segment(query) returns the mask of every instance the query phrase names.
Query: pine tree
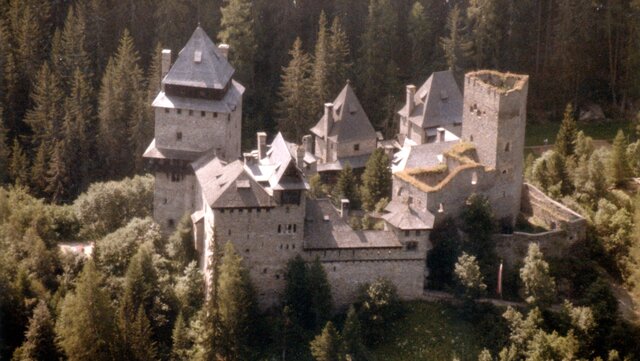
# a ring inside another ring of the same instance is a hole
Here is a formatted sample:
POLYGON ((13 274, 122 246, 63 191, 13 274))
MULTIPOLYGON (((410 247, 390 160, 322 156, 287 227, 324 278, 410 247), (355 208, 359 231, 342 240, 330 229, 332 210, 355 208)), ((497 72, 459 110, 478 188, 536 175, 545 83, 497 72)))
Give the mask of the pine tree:
POLYGON ((608 165, 610 182, 617 186, 621 184, 630 176, 629 162, 626 155, 626 150, 628 146, 627 140, 622 130, 618 130, 612 146, 610 160, 608 165))
POLYGON ((33 315, 29 321, 28 329, 25 334, 25 342, 14 352, 13 360, 20 361, 29 361, 33 360, 50 361, 54 361, 58 360, 60 356, 55 343, 54 321, 45 302, 41 300, 33 311, 33 315))
POLYGON ((249 359, 252 352, 251 344, 254 340, 252 336, 255 332, 257 313, 257 305, 254 290, 250 280, 248 270, 242 266, 242 258, 235 250, 231 242, 226 243, 220 268, 219 287, 219 301, 220 319, 222 331, 222 355, 225 360, 242 360, 249 359))
POLYGON ((28 160, 17 138, 14 138, 9 166, 9 174, 11 178, 16 185, 27 186, 29 185, 29 165, 28 160))
POLYGON ((301 39, 297 37, 290 52, 291 59, 287 67, 283 68, 282 80, 279 92, 280 101, 277 105, 278 117, 278 127, 283 130, 285 137, 289 139, 299 139, 304 135, 314 119, 313 114, 314 105, 311 91, 312 87, 310 76, 312 64, 309 57, 302 49, 301 39))
POLYGON ((74 361, 88 360, 107 361, 113 360, 115 356, 116 327, 113 318, 113 313, 108 296, 101 286, 102 278, 96 269, 92 261, 88 261, 78 279, 75 291, 68 293, 62 304, 60 314, 55 327, 59 345, 69 360, 74 361))
POLYGON ((180 304, 181 316, 182 314, 186 322, 189 322, 194 314, 195 315, 201 308, 204 303, 204 287, 203 276, 198 267, 198 262, 194 260, 185 267, 183 276, 179 277, 176 282, 175 289, 176 297, 180 304))
POLYGON ((336 16, 333 20, 330 30, 328 66, 328 93, 330 97, 339 92, 349 78, 352 70, 351 55, 350 53, 349 40, 341 22, 340 17, 336 16))
POLYGON ((60 140, 55 142, 46 174, 46 185, 45 192, 50 195, 51 199, 54 203, 61 203, 70 200, 69 193, 74 191, 71 188, 72 178, 67 162, 71 162, 73 160, 68 155, 69 153, 68 140, 60 140))
POLYGON ((473 43, 475 63, 475 68, 497 67, 499 56, 498 51, 501 38, 501 32, 500 25, 498 21, 498 9, 499 3, 495 0, 471 0, 467 9, 467 15, 470 25, 470 41, 473 43))
POLYGON ((391 186, 391 175, 389 158, 382 148, 377 148, 371 155, 368 160, 362 178, 361 197, 363 208, 368 211, 373 211, 377 203, 383 198, 390 198, 391 186))
POLYGON ((329 321, 323 329, 321 334, 315 337, 313 341, 310 344, 311 353, 316 361, 341 361, 345 360, 342 348, 342 341, 339 333, 331 321, 329 321))
POLYGON ((358 208, 359 204, 359 200, 357 192, 356 178, 348 161, 340 172, 336 185, 334 189, 334 201, 338 203, 343 199, 349 199, 351 208, 358 208))
POLYGON ((226 0, 226 4, 221 9, 222 16, 221 23, 221 30, 218 37, 224 43, 230 44, 231 48, 230 56, 231 62, 237 70, 238 79, 245 84, 254 85, 254 65, 256 57, 257 45, 254 24, 254 19, 252 6, 252 2, 248 0, 226 0))
POLYGON ((520 276, 524 285, 527 303, 541 307, 549 306, 553 301, 555 297, 555 281, 549 272, 549 265, 543 258, 543 256, 537 243, 530 243, 527 255, 524 260, 524 264, 520 271, 520 276))
MULTIPOLYGON (((3 110, 0 106, 0 185, 9 180, 9 162, 10 158, 9 145, 7 141, 7 130, 4 125, 3 116, 3 110)), ((0 68, 0 74, 2 71, 0 68)))
POLYGON ((48 167, 47 166, 49 162, 49 152, 48 143, 41 143, 37 149, 36 155, 31 168, 30 173, 30 184, 36 195, 43 196, 45 195, 47 184, 46 175, 48 167))
POLYGON ((564 116, 556 138, 554 149, 556 152, 564 157, 568 157, 574 154, 576 146, 578 133, 576 121, 573 112, 573 108, 570 102, 568 103, 565 109, 564 116))
POLYGON ((148 318, 142 305, 140 305, 135 317, 130 325, 131 333, 130 352, 128 359, 142 361, 153 361, 158 359, 157 355, 158 353, 156 345, 153 340, 152 329, 148 318))
POLYGON ((369 359, 367 350, 363 342, 361 326, 360 321, 353 305, 351 305, 348 310, 347 315, 342 332, 342 336, 344 347, 344 351, 348 359, 352 361, 366 361, 369 359))
POLYGON ((89 79, 93 78, 89 55, 86 49, 86 39, 87 29, 85 15, 82 6, 77 5, 69 7, 63 29, 60 36, 59 50, 54 46, 52 49, 52 67, 55 72, 61 81, 62 87, 67 93, 71 91, 75 77, 74 73, 77 69, 89 79))
POLYGON ((411 47, 411 61, 410 59, 412 79, 419 80, 423 79, 427 74, 431 73, 431 64, 434 47, 434 26, 433 21, 427 13, 423 5, 418 0, 413 4, 408 21, 408 37, 411 47))
POLYGON ((315 316, 314 324, 316 329, 319 329, 321 325, 326 324, 332 313, 332 300, 331 287, 327 279, 326 273, 318 257, 310 265, 307 273, 308 283, 310 286, 312 310, 315 316))
POLYGON ((172 342, 171 361, 186 361, 191 360, 190 349, 191 351, 192 343, 188 334, 188 330, 187 325, 184 320, 182 313, 179 313, 175 323, 174 328, 172 335, 172 342))
POLYGON ((387 120, 386 98, 398 87, 397 66, 393 58, 396 53, 398 41, 396 36, 398 20, 390 0, 370 0, 365 30, 362 36, 359 65, 360 65, 358 84, 362 90, 362 102, 365 109, 367 109, 374 126, 383 127, 387 120))
POLYGON ((328 101, 333 94, 329 93, 329 88, 330 76, 329 71, 331 59, 331 49, 330 39, 327 27, 327 20, 325 12, 323 10, 320 15, 318 26, 319 27, 313 60, 312 83, 315 99, 318 99, 318 104, 314 104, 315 113, 318 114, 323 103, 328 101))
MULTIPOLYGON (((196 10, 190 0, 159 0, 154 14, 155 24, 155 37, 157 41, 165 45, 169 49, 178 49, 184 45, 195 25, 193 22, 199 14, 195 14, 196 10)), ((211 15, 201 10, 200 14, 207 14, 207 18, 211 15)), ((159 53, 154 52, 154 55, 159 53)))
POLYGON ((33 132, 32 143, 36 148, 44 143, 48 149, 61 134, 63 111, 62 106, 64 99, 64 94, 61 89, 59 80, 55 73, 51 71, 48 63, 45 63, 39 71, 37 79, 30 96, 34 105, 32 109, 28 111, 25 117, 24 122, 28 124, 33 132))
POLYGON ((291 321, 295 324, 300 325, 306 329, 311 329, 315 318, 312 312, 312 302, 310 286, 308 282, 307 271, 304 261, 298 254, 297 256, 289 260, 286 267, 284 276, 285 284, 283 306, 288 307, 291 313, 291 321))
POLYGON ((103 77, 99 97, 99 109, 98 116, 99 120, 98 145, 106 178, 118 178, 130 174, 134 169, 134 163, 140 164, 138 160, 151 139, 147 134, 150 128, 145 122, 145 102, 146 97, 142 87, 142 71, 138 65, 139 56, 134 48, 133 39, 126 29, 122 36, 116 55, 110 59, 103 77))
POLYGON ((453 71, 456 75, 460 75, 465 68, 468 61, 472 54, 472 44, 467 38, 467 30, 464 24, 464 18, 457 3, 450 11, 447 18, 446 27, 449 36, 440 38, 440 44, 444 52, 444 56, 449 69, 453 71))

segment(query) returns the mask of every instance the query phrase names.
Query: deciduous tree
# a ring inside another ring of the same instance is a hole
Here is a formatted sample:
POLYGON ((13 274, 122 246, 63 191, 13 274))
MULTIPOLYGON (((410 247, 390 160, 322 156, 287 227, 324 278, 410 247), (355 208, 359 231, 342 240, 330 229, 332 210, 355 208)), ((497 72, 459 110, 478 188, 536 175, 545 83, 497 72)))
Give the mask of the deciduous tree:
POLYGON ((548 263, 543 259, 543 255, 537 243, 530 243, 527 255, 524 260, 524 264, 520 271, 520 276, 524 285, 527 303, 540 307, 548 307, 554 301, 556 294, 556 288, 555 279, 550 275, 548 263))

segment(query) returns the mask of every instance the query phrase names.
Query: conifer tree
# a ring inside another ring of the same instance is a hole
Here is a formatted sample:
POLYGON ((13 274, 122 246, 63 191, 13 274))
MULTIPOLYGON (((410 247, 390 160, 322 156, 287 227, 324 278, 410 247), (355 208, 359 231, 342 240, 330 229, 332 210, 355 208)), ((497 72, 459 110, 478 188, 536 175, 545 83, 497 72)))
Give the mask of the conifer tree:
POLYGON ((152 329, 148 318, 142 305, 140 305, 135 317, 132 321, 130 326, 131 332, 131 339, 129 353, 127 358, 131 360, 144 361, 153 361, 158 359, 157 355, 158 353, 156 344, 153 340, 152 329))
POLYGON ((345 360, 342 348, 342 341, 339 333, 331 321, 327 322, 320 335, 316 336, 310 344, 311 353, 316 361, 341 361, 345 360))
POLYGON ((537 243, 530 243, 527 255, 524 260, 524 264, 520 271, 520 276, 524 284, 527 303, 543 308, 549 306, 553 301, 555 297, 555 281, 549 272, 549 264, 543 259, 543 255, 537 243))
POLYGON ((257 45, 256 40, 252 2, 248 0, 226 0, 226 4, 221 9, 221 30, 218 36, 221 41, 231 45, 231 51, 229 55, 231 62, 237 71, 238 79, 243 83, 251 87, 254 83, 254 65, 256 57, 257 45))
POLYGON ((4 125, 3 116, 3 110, 4 109, 0 108, 0 184, 1 184, 7 181, 9 177, 9 160, 10 158, 9 145, 7 141, 7 130, 4 125))
POLYGON ((179 313, 175 323, 172 335, 172 348, 170 360, 175 361, 186 361, 191 360, 190 349, 191 351, 192 343, 188 334, 188 330, 187 325, 184 320, 182 313, 179 313))
POLYGON ((338 180, 334 189, 334 201, 338 203, 343 199, 349 199, 351 208, 358 208, 359 204, 359 200, 357 192, 356 178, 349 163, 347 162, 342 169, 339 174, 338 180))
POLYGON ((38 147, 36 153, 35 158, 31 167, 30 172, 30 184, 35 193, 40 196, 44 196, 45 194, 47 183, 46 175, 48 167, 49 159, 49 152, 48 143, 41 143, 38 147))
POLYGON ((195 353, 195 359, 213 361, 218 360, 223 351, 222 346, 222 327, 220 311, 219 283, 218 282, 220 273, 221 259, 221 250, 218 244, 215 227, 211 230, 213 235, 210 241, 210 259, 208 260, 210 273, 208 279, 208 294, 207 301, 202 312, 200 312, 200 323, 203 330, 202 334, 197 337, 194 349, 195 353))
POLYGON ((123 34, 116 55, 110 59, 103 77, 100 91, 98 116, 99 120, 98 143, 106 178, 118 178, 131 173, 134 169, 134 163, 141 164, 138 160, 142 157, 142 153, 150 140, 150 125, 146 124, 144 115, 145 109, 144 101, 146 97, 142 87, 142 71, 138 65, 139 56, 134 48, 133 39, 126 29, 123 34))
POLYGON ((341 22, 340 17, 336 16, 333 20, 330 30, 328 66, 328 93, 330 98, 339 92, 349 78, 352 70, 352 66, 349 42, 349 40, 341 22))
POLYGON ((368 160, 362 178, 361 197, 363 208, 368 211, 373 211, 377 203, 383 198, 390 197, 391 185, 391 175, 389 158, 382 148, 377 148, 371 155, 368 160))
POLYGON ((289 260, 286 267, 284 276, 285 280, 285 285, 283 306, 288 307, 291 313, 291 321, 295 324, 300 325, 306 329, 310 329, 316 319, 312 313, 312 302, 310 286, 308 282, 307 271, 304 261, 298 254, 297 256, 289 260))
POLYGON ((362 101, 364 108, 368 109, 368 113, 374 125, 380 127, 385 124, 386 118, 385 99, 398 86, 397 67, 394 56, 398 42, 396 36, 398 21, 390 0, 370 0, 368 14, 362 40, 359 63, 360 67, 358 84, 362 90, 362 101))
POLYGON ((326 273, 318 257, 310 265, 308 271, 308 284, 310 285, 312 310, 315 315, 315 319, 314 321, 316 330, 328 320, 332 313, 332 300, 331 287, 327 279, 326 273))
POLYGON ((60 358, 55 342, 54 321, 45 302, 41 300, 35 308, 32 316, 29 322, 28 328, 25 334, 25 341, 15 352, 13 356, 13 360, 20 361, 29 361, 33 360, 50 361, 56 361, 60 358))
POLYGON ((571 103, 568 103, 565 109, 564 116, 556 138, 554 149, 557 153, 565 157, 572 156, 575 152, 578 134, 577 126, 575 118, 573 114, 573 108, 571 103))
POLYGON ((86 39, 87 29, 85 15, 82 6, 70 6, 66 18, 60 37, 59 49, 53 48, 51 57, 52 67, 59 78, 63 89, 68 93, 73 85, 76 69, 80 70, 89 80, 92 76, 92 72, 89 55, 86 49, 86 39))
POLYGON ((74 361, 88 360, 107 361, 113 360, 115 356, 116 336, 116 328, 113 318, 113 313, 108 296, 101 286, 102 278, 96 269, 92 261, 88 261, 78 279, 75 291, 68 293, 62 304, 60 313, 55 327, 59 345, 69 360, 74 361))
POLYGON ((16 185, 27 186, 29 185, 29 175, 28 171, 29 169, 29 165, 28 160, 17 138, 14 138, 9 166, 9 174, 11 178, 16 185))
POLYGON ((612 146, 610 159, 608 167, 609 171, 610 182, 616 185, 620 185, 624 180, 628 178, 630 174, 629 163, 626 154, 626 150, 628 146, 627 140, 622 130, 618 130, 612 146))
POLYGON ((312 65, 309 56, 303 51, 301 39, 297 37, 290 52, 291 59, 287 67, 283 68, 282 81, 279 91, 280 101, 277 105, 278 119, 278 127, 283 130, 285 137, 289 139, 300 139, 307 131, 314 119, 312 91, 310 74, 312 65))
POLYGON ((413 4, 408 21, 408 37, 411 47, 411 56, 410 60, 412 77, 417 80, 421 80, 425 76, 430 73, 432 56, 434 48, 434 29, 433 19, 430 18, 421 2, 417 1, 413 4))
POLYGON ((32 109, 27 112, 24 121, 29 125, 33 132, 32 143, 34 147, 38 147, 43 144, 49 149, 59 137, 61 133, 63 112, 62 106, 64 99, 64 94, 61 89, 59 80, 55 73, 51 71, 48 63, 45 63, 39 71, 37 79, 30 96, 34 105, 32 109))
MULTIPOLYGON (((159 0, 154 13, 155 25, 155 37, 158 42, 164 44, 169 49, 178 49, 183 46, 195 24, 187 19, 195 20, 194 15, 199 15, 194 13, 191 0, 159 0)), ((207 14, 207 18, 211 15, 207 14)), ((200 13, 205 15, 205 12, 200 13)), ((154 52, 154 55, 159 53, 154 52)))
POLYGON ((190 216, 186 213, 178 224, 174 232, 169 239, 167 245, 167 255, 178 264, 179 269, 181 269, 188 265, 192 261, 197 260, 197 252, 194 247, 193 240, 193 228, 190 216))
POLYGON ((230 241, 225 246, 220 268, 219 287, 219 301, 220 319, 222 331, 222 355, 225 360, 244 360, 250 358, 252 352, 251 343, 256 340, 252 337, 255 333, 257 313, 257 306, 254 289, 249 277, 248 270, 242 266, 242 257, 238 254, 230 241))
POLYGON ((470 41, 473 43, 475 68, 497 67, 499 58, 498 51, 501 38, 500 26, 498 22, 498 9, 499 3, 495 0, 471 0, 467 9, 467 15, 470 25, 470 41))
POLYGON ((72 177, 67 162, 71 162, 73 160, 69 157, 68 140, 60 140, 55 142, 46 174, 46 185, 45 192, 50 195, 51 199, 54 203, 60 203, 69 200, 69 192, 73 192, 72 187, 72 177))
POLYGON ((447 17, 446 27, 447 33, 447 37, 440 37, 440 44, 443 50, 447 66, 457 75, 460 75, 462 71, 466 68, 466 64, 472 53, 472 43, 467 39, 466 28, 464 24, 464 18, 457 3, 450 11, 447 17))
POLYGON ((175 287, 175 293, 180 305, 181 314, 185 320, 185 322, 189 322, 194 315, 201 309, 204 302, 204 287, 203 276, 198 267, 198 262, 194 260, 185 267, 183 275, 177 279, 175 287))
POLYGON ((351 361, 368 361, 368 352, 363 342, 361 326, 360 321, 353 305, 351 305, 348 310, 347 315, 342 332, 342 336, 344 347, 344 352, 348 358, 349 356, 351 361))
POLYGON ((318 25, 319 29, 317 35, 313 60, 312 83, 315 99, 318 99, 318 104, 313 104, 317 114, 325 101, 327 103, 332 95, 329 88, 330 76, 329 71, 331 59, 331 49, 330 39, 327 27, 327 20, 325 12, 321 11, 318 25))

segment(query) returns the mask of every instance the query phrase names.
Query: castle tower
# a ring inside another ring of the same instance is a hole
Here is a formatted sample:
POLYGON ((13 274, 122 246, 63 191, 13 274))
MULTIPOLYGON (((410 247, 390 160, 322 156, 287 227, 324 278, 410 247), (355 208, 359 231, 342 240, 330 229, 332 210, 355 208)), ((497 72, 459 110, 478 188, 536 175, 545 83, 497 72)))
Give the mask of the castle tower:
POLYGON ((495 169, 496 179, 493 189, 489 196, 497 219, 512 224, 519 213, 523 174, 523 156, 526 121, 526 109, 528 86, 528 76, 485 70, 465 74, 464 89, 462 140, 475 144, 479 160, 483 165, 495 169))
POLYGON ((155 137, 145 152, 144 156, 155 175, 154 206, 154 218, 165 232, 171 232, 183 215, 190 214, 201 207, 195 178, 190 163, 206 153, 213 152, 219 158, 225 161, 232 161, 240 157, 242 102, 243 86, 233 80, 234 69, 227 60, 229 46, 223 43, 217 48, 201 27, 197 27, 185 46, 180 52, 175 62, 171 66, 171 50, 162 50, 162 89, 152 103, 155 114, 155 137))

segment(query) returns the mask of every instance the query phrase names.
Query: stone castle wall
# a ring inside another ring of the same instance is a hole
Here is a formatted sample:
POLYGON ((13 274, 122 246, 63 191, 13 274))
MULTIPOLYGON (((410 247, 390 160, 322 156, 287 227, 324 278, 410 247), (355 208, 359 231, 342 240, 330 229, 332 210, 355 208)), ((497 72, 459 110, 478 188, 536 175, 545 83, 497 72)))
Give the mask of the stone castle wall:
POLYGON ((195 209, 197 195, 196 186, 197 182, 195 176, 192 172, 184 174, 180 181, 172 181, 172 174, 168 172, 158 171, 155 174, 153 207, 154 219, 160 226, 162 230, 166 232, 172 232, 173 228, 170 224, 176 225, 186 213, 190 215, 195 209))
POLYGON ((359 156, 373 153, 376 148, 377 142, 376 138, 369 139, 349 142, 342 142, 338 143, 337 148, 337 157, 340 158, 359 156), (360 146, 358 151, 354 150, 354 146, 357 144, 360 146))

